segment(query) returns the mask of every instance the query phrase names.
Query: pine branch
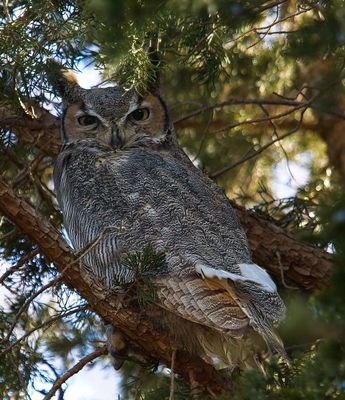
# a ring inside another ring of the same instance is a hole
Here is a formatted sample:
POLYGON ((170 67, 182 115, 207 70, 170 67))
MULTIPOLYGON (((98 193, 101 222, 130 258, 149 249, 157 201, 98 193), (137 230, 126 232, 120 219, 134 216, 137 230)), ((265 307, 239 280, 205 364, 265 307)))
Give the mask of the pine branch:
POLYGON ((80 311, 86 310, 89 307, 85 305, 82 305, 63 312, 60 314, 53 316, 52 317, 31 329, 24 334, 14 342, 13 342, 4 349, 0 351, 0 357, 2 357, 7 353, 17 346, 24 340, 34 333, 35 332, 43 328, 45 328, 52 325, 53 324, 57 321, 69 316, 75 314, 80 311))
POLYGON ((49 288, 53 287, 53 286, 62 281, 62 276, 59 276, 54 279, 43 286, 36 292, 32 294, 29 298, 27 298, 18 311, 13 320, 11 325, 5 338, 0 340, 0 343, 7 342, 9 339, 22 313, 28 308, 35 298, 49 288))
MULTIPOLYGON (((35 257, 39 252, 38 253, 38 249, 35 249, 33 250, 24 256, 13 266, 8 269, 4 274, 0 276, 0 285, 11 275, 23 267, 26 263, 28 261, 35 257)), ((8 233, 12 233, 12 230, 11 232, 8 233)), ((0 238, 3 239, 4 237, 0 238)))

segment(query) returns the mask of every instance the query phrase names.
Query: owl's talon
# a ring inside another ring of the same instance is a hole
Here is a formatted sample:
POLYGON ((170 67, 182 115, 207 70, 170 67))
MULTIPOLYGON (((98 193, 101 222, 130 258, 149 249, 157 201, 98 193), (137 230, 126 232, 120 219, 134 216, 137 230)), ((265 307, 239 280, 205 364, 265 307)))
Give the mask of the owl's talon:
POLYGON ((110 354, 112 358, 112 362, 115 370, 119 370, 123 365, 126 360, 128 360, 128 355, 126 354, 122 354, 113 350, 110 353, 110 354))

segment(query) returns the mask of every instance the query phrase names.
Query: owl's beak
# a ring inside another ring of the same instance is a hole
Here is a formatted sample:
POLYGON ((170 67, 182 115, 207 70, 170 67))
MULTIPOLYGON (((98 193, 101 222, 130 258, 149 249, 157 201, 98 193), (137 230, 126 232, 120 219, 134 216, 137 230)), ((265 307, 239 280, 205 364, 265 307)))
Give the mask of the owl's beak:
POLYGON ((111 146, 113 146, 115 148, 121 147, 122 143, 122 140, 121 140, 118 127, 114 127, 112 128, 111 141, 111 146))

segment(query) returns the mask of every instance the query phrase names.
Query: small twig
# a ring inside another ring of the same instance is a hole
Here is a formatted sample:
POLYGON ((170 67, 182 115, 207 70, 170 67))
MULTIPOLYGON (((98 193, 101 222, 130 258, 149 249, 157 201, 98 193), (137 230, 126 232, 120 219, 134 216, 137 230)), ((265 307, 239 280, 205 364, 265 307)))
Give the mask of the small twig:
POLYGON ((271 23, 267 29, 263 28, 256 28, 255 27, 254 32, 259 35, 259 39, 254 42, 254 43, 247 47, 247 50, 255 46, 259 43, 264 40, 266 36, 270 33, 270 30, 279 22, 277 22, 279 18, 279 3, 276 7, 276 17, 275 17, 273 22, 271 23), (265 30, 265 32, 261 33, 260 34, 259 30, 265 30))
POLYGON ((297 107, 302 108, 307 106, 310 107, 310 102, 302 102, 294 100, 284 99, 278 98, 280 99, 237 99, 233 98, 235 99, 230 99, 222 102, 206 105, 199 108, 182 117, 175 120, 174 123, 176 125, 188 119, 196 116, 206 111, 219 108, 224 108, 225 106, 236 105, 279 105, 293 107, 297 107))
POLYGON ((13 321, 5 338, 0 341, 0 343, 7 342, 9 339, 21 315, 24 311, 31 303, 33 300, 47 289, 53 286, 62 280, 62 275, 60 275, 54 279, 43 286, 36 292, 31 295, 22 305, 15 316, 13 321))
MULTIPOLYGON (((269 116, 259 118, 246 120, 238 122, 233 124, 229 124, 221 128, 214 131, 209 132, 210 135, 220 133, 237 127, 240 126, 258 123, 268 122, 272 122, 272 120, 277 119, 279 119, 293 113, 301 108, 304 108, 301 106, 297 106, 292 109, 278 114, 272 115, 267 115, 269 116)), ((261 108, 264 106, 260 104, 259 107, 261 108)))
POLYGON ((33 333, 43 328, 52 324, 58 320, 60 319, 84 310, 88 308, 87 304, 82 306, 76 307, 72 309, 58 315, 56 315, 37 326, 33 328, 22 336, 19 339, 12 343, 10 345, 0 352, 0 357, 2 357, 16 346, 19 344, 33 333))
POLYGON ((280 269, 280 271, 281 281, 284 287, 288 289, 294 290, 298 290, 299 288, 297 287, 288 285, 285 281, 284 273, 284 269, 281 260, 280 252, 277 250, 275 253, 276 256, 278 261, 278 265, 280 269))
POLYGON ((2 284, 7 278, 9 276, 20 269, 25 263, 35 257, 39 252, 39 250, 37 249, 35 249, 33 250, 21 258, 20 259, 16 264, 8 269, 1 277, 0 275, 0 284, 2 284))
MULTIPOLYGON (((280 140, 278 143, 285 157, 287 167, 290 174, 293 180, 296 181, 296 180, 292 172, 290 167, 289 158, 287 153, 284 148, 280 140)), ((279 137, 278 133, 278 129, 275 123, 271 118, 268 123, 272 126, 273 134, 277 139, 279 137)), ((267 109, 262 105, 260 105, 260 107, 266 116, 269 117, 270 115, 267 109)))
POLYGON ((7 239, 13 236, 17 233, 18 233, 18 230, 16 226, 15 228, 5 234, 4 234, 0 237, 0 241, 7 239))
POLYGON ((76 259, 71 263, 66 266, 63 270, 60 275, 40 288, 37 292, 33 293, 23 304, 20 308, 16 315, 8 332, 5 338, 0 341, 0 343, 8 341, 20 317, 20 316, 35 298, 49 288, 55 285, 63 279, 64 274, 68 268, 77 263, 94 247, 98 244, 98 243, 109 230, 113 229, 113 227, 106 227, 98 237, 93 241, 87 245, 82 249, 76 253, 76 259))
POLYGON ((169 400, 174 400, 174 368, 176 353, 176 349, 174 349, 172 353, 171 359, 170 374, 170 391, 169 400))
MULTIPOLYGON (((188 119, 192 118, 212 109, 225 108, 223 107, 234 105, 277 105, 302 108, 306 107, 321 111, 326 114, 331 115, 345 120, 345 112, 321 110, 319 106, 314 106, 310 100, 305 102, 301 102, 296 100, 286 99, 281 96, 277 99, 230 99, 222 102, 211 104, 205 105, 173 121, 174 125, 177 125, 188 119)), ((311 99, 314 100, 315 96, 311 99)), ((277 95, 276 93, 273 94, 277 95)))
MULTIPOLYGON (((52 371, 55 376, 56 379, 59 378, 59 375, 53 365, 46 360, 44 358, 41 362, 45 365, 47 365, 50 370, 52 371)), ((59 389, 58 389, 60 393, 59 394, 57 400, 64 400, 64 391, 61 386, 59 389)))
POLYGON ((296 127, 290 130, 284 134, 277 138, 267 143, 254 152, 243 157, 239 160, 238 161, 224 167, 217 171, 213 173, 209 174, 209 177, 213 179, 234 168, 255 157, 271 146, 275 143, 291 135, 299 130, 302 122, 304 113, 306 111, 306 107, 301 113, 301 116, 299 121, 296 127))
MULTIPOLYGON (((279 0, 281 1, 276 1, 266 4, 265 4, 260 8, 259 6, 258 8, 258 12, 262 12, 272 8, 278 6, 287 2, 287 0, 279 0)), ((251 7, 253 8, 257 7, 255 6, 251 7)))
POLYGON ((196 161, 200 155, 202 151, 202 149, 205 143, 207 135, 209 132, 209 127, 213 119, 213 112, 212 112, 209 118, 206 126, 202 134, 202 137, 200 143, 199 148, 195 156, 192 161, 196 161))
MULTIPOLYGON (((25 398, 29 400, 32 400, 32 398, 29 393, 27 388, 27 384, 24 379, 21 371, 19 367, 18 369, 18 359, 15 359, 15 357, 12 353, 9 358, 10 361, 12 365, 13 371, 15 371, 21 386, 21 387, 25 394, 25 398)), ((8 368, 10 367, 9 365, 8 368)))
POLYGON ((43 399, 44 400, 48 400, 52 398, 56 392, 58 390, 59 390, 63 383, 64 383, 72 376, 82 370, 85 365, 97 358, 103 355, 107 354, 107 348, 108 347, 104 346, 103 347, 89 354, 83 358, 75 365, 65 373, 63 375, 56 379, 52 387, 43 399))
MULTIPOLYGON (((44 158, 44 154, 43 153, 39 153, 35 158, 18 173, 12 181, 12 187, 16 187, 22 183, 28 176, 33 183, 33 172, 35 172, 43 158, 44 158)), ((33 146, 35 145, 34 143, 33 146)))
POLYGON ((76 258, 73 262, 67 265, 63 270, 60 275, 40 288, 37 292, 33 293, 23 304, 20 308, 15 317, 5 338, 0 340, 0 343, 7 342, 9 339, 20 317, 20 316, 35 298, 49 288, 53 286, 62 280, 64 274, 68 268, 77 263, 93 248, 101 241, 105 234, 113 230, 117 227, 111 226, 104 228, 100 235, 94 240, 80 250, 75 254, 76 258))
POLYGON ((281 23, 287 20, 295 17, 306 12, 312 10, 310 9, 306 9, 304 10, 298 11, 292 14, 290 14, 268 25, 260 27, 255 27, 243 33, 234 39, 230 41, 230 43, 235 42, 237 42, 243 38, 251 33, 262 34, 262 33, 258 31, 265 30, 267 30, 272 27, 281 23))
POLYGON ((4 288, 8 290, 11 294, 16 296, 18 295, 17 291, 10 287, 10 286, 3 282, 2 285, 4 288))

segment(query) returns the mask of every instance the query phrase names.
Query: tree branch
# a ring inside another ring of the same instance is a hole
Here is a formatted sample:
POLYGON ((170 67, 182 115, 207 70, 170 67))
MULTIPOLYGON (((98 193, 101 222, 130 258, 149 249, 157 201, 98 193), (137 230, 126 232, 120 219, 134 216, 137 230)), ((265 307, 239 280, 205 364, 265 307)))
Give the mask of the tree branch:
MULTIPOLYGON (((312 108, 318 110, 320 109, 318 107, 313 105, 311 101, 307 101, 303 102, 291 99, 281 97, 277 99, 264 99, 266 98, 258 99, 238 99, 234 98, 226 100, 222 102, 211 104, 205 105, 175 120, 174 121, 174 125, 178 125, 177 126, 186 120, 192 118, 201 114, 208 111, 234 105, 255 105, 278 106, 282 106, 293 107, 297 109, 304 108, 312 108)), ((320 110, 325 114, 333 115, 341 119, 345 119, 345 113, 337 111, 329 110, 320 110)))
MULTIPOLYGON (((64 274, 64 281, 68 286, 77 290, 81 296, 87 300, 91 309, 106 321, 115 325, 123 332, 128 341, 140 346, 150 356, 158 359, 167 366, 171 366, 171 358, 176 345, 164 334, 156 330, 147 320, 143 319, 143 313, 124 307, 118 298, 111 293, 98 281, 86 271, 81 272, 76 257, 53 225, 37 213, 35 209, 25 200, 18 197, 0 176, 0 209, 7 218, 17 225, 19 229, 37 244, 41 252, 56 265, 57 269, 62 273, 68 266, 68 274, 64 274)), ((308 290, 322 286, 331 269, 331 257, 326 252, 295 240, 281 229, 239 206, 234 205, 249 238, 249 243, 253 253, 254 261, 262 265, 275 275, 280 277, 282 265, 286 279, 308 290), (277 250, 280 255, 280 260, 274 255, 277 250)), ((178 352, 175 362, 175 372, 188 379, 188 371, 193 370, 199 381, 211 391, 217 393, 229 387, 229 383, 210 366, 199 358, 184 352, 178 352)))
POLYGON ((21 315, 25 310, 27 308, 31 305, 32 301, 42 293, 49 288, 53 286, 59 282, 62 281, 62 276, 59 276, 54 279, 43 286, 36 292, 34 293, 28 298, 25 301, 19 309, 13 320, 5 338, 4 339, 0 339, 0 343, 7 342, 9 339, 21 315))
MULTIPOLYGON (((39 252, 38 253, 38 249, 35 249, 33 250, 24 256, 20 258, 18 262, 13 266, 8 269, 4 274, 0 276, 0 284, 2 284, 9 276, 17 271, 30 260, 36 256, 39 252)), ((4 237, 0 238, 3 239, 4 237)), ((10 234, 12 232, 11 230, 10 234)))
MULTIPOLYGON (((12 342, 5 348, 0 352, 0 357, 2 357, 16 346, 20 344, 21 342, 27 338, 33 333, 41 329, 49 326, 61 319, 81 311, 85 310, 89 307, 85 305, 82 305, 63 312, 60 314, 53 316, 47 320, 36 326, 27 332, 14 342, 12 342)), ((4 341, 2 340, 2 342, 6 342, 4 341)))
POLYGON ((232 98, 222 102, 211 104, 204 105, 178 119, 174 120, 174 125, 177 125, 188 119, 192 118, 203 113, 207 111, 225 107, 233 105, 274 105, 276 106, 281 105, 281 106, 298 107, 299 108, 307 106, 307 102, 302 102, 290 99, 278 98, 280 99, 240 99, 232 98))

